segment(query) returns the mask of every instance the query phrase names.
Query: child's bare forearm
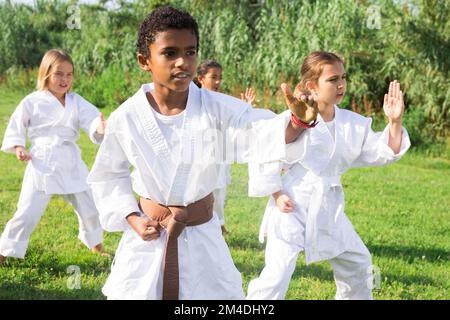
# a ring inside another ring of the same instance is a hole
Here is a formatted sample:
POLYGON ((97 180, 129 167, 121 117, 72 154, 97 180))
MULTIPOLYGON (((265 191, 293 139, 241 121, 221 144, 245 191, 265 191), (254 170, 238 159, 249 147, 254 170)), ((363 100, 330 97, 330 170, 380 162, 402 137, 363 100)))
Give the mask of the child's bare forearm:
POLYGON ((389 138, 388 145, 392 150, 397 155, 401 148, 402 138, 402 127, 401 122, 394 122, 390 121, 389 124, 389 138))

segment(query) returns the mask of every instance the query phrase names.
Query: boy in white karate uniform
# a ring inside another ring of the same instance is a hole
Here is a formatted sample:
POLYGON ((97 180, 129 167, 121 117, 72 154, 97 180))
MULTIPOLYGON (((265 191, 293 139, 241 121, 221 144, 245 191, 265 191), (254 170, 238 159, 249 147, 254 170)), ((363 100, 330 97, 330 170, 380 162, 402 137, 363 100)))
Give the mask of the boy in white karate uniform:
MULTIPOLYGON (((219 93, 198 88, 192 81, 195 73, 199 40, 197 23, 188 13, 169 7, 161 7, 152 12, 141 24, 138 40, 138 62, 143 70, 152 74, 153 83, 145 84, 110 116, 105 136, 88 179, 92 189, 102 225, 106 230, 124 232, 116 253, 111 273, 102 291, 110 299, 240 299, 244 297, 240 274, 234 265, 228 248, 222 236, 218 217, 212 214, 213 200, 212 191, 223 186, 224 181, 217 172, 225 162, 238 161, 243 162, 258 158, 271 162, 285 154, 286 143, 295 140, 302 131, 283 117, 257 121, 262 116, 241 100, 219 93), (141 197, 137 202, 134 192, 141 197)), ((308 115, 310 107, 304 103, 306 97, 292 98, 308 115)))
POLYGON ((262 196, 273 194, 267 206, 260 231, 260 242, 267 234, 267 243, 265 253, 265 266, 259 278, 250 282, 247 299, 284 299, 299 253, 304 250, 307 264, 318 261, 329 260, 333 268, 337 288, 336 299, 372 299, 371 285, 372 265, 370 253, 353 228, 344 211, 344 195, 340 177, 347 170, 353 167, 386 165, 401 158, 411 145, 406 130, 401 126, 403 110, 403 96, 398 83, 394 81, 390 84, 389 93, 385 95, 384 110, 389 120, 389 124, 383 132, 374 133, 371 128, 371 119, 336 106, 342 101, 346 88, 346 77, 343 61, 333 53, 323 52, 313 52, 305 60, 301 69, 301 86, 297 89, 310 91, 318 105, 319 112, 317 125, 309 129, 296 141, 288 146, 287 157, 280 162, 261 162, 249 165, 250 173, 249 190, 250 196, 262 196), (287 169, 284 175, 280 177, 280 172, 283 166, 287 169))
POLYGON ((86 131, 93 142, 99 144, 103 139, 105 124, 103 117, 95 107, 76 93, 69 92, 73 79, 73 62, 68 54, 60 50, 52 50, 47 52, 44 56, 39 69, 38 90, 24 98, 16 109, 11 118, 3 139, 1 150, 6 152, 15 153, 19 160, 28 162, 24 176, 16 213, 6 226, 0 238, 0 263, 4 262, 6 256, 24 258, 28 245, 30 236, 43 214, 52 195, 60 194, 73 205, 79 221, 79 239, 94 252, 105 254, 102 244, 102 231, 99 221, 98 212, 94 204, 87 182, 88 169, 81 158, 81 152, 75 142, 78 140, 80 127, 86 131), (25 150, 27 129, 31 145, 30 153, 25 150))

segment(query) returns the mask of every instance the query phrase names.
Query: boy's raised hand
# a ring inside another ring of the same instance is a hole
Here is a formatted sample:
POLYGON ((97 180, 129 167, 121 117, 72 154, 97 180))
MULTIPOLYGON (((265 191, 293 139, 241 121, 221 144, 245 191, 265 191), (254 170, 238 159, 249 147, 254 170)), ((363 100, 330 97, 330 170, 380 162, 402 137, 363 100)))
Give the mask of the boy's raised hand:
POLYGON ((105 133, 106 125, 106 121, 102 112, 100 112, 100 122, 96 130, 97 133, 101 135, 104 135, 105 133))
POLYGON ((15 149, 16 156, 18 160, 23 161, 28 161, 32 159, 31 154, 26 151, 24 147, 20 146, 16 146, 15 149))
POLYGON ((384 95, 384 103, 383 108, 386 115, 389 118, 389 122, 396 123, 401 123, 404 109, 403 93, 400 89, 400 85, 397 80, 393 80, 395 81, 390 82, 389 89, 388 93, 384 95))
POLYGON ((282 83, 281 86, 285 99, 287 105, 291 111, 297 118, 306 123, 309 123, 316 120, 318 112, 319 112, 317 102, 313 100, 313 96, 306 93, 300 91, 298 84, 293 95, 289 87, 286 83, 282 83))

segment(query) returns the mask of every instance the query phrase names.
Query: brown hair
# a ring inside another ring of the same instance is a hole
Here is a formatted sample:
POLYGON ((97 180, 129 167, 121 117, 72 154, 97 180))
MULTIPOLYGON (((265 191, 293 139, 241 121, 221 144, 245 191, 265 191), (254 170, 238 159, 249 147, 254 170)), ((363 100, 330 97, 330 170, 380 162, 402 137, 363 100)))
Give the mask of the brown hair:
POLYGON ((309 81, 315 82, 316 84, 323 70, 324 65, 332 64, 338 62, 344 64, 344 60, 337 55, 333 53, 324 51, 316 51, 309 54, 304 60, 300 70, 301 76, 300 87, 299 89, 303 91, 307 91, 306 84, 309 81))
POLYGON ((73 62, 71 58, 67 53, 62 50, 58 49, 52 49, 47 51, 43 57, 39 68, 37 84, 37 90, 43 90, 47 89, 48 83, 48 78, 50 75, 50 71, 53 66, 57 63, 63 62, 65 61, 70 63, 74 67, 73 62))
POLYGON ((205 60, 198 66, 197 71, 197 75, 193 80, 194 83, 200 88, 202 87, 200 82, 198 79, 199 76, 204 76, 208 73, 209 69, 214 68, 218 68, 222 70, 222 67, 217 61, 213 60, 205 60))

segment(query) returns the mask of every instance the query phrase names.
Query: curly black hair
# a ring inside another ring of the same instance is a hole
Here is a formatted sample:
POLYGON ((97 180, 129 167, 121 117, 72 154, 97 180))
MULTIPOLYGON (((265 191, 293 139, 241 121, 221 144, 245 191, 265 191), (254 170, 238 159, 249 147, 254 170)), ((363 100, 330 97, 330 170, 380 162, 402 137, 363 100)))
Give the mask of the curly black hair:
POLYGON ((186 29, 191 30, 197 39, 197 52, 199 48, 199 36, 198 25, 196 21, 188 12, 174 8, 170 6, 164 6, 156 9, 149 14, 144 20, 140 26, 138 36, 137 44, 138 52, 147 58, 150 56, 149 45, 155 41, 155 37, 158 32, 163 32, 170 29, 179 29, 177 30, 186 29))

